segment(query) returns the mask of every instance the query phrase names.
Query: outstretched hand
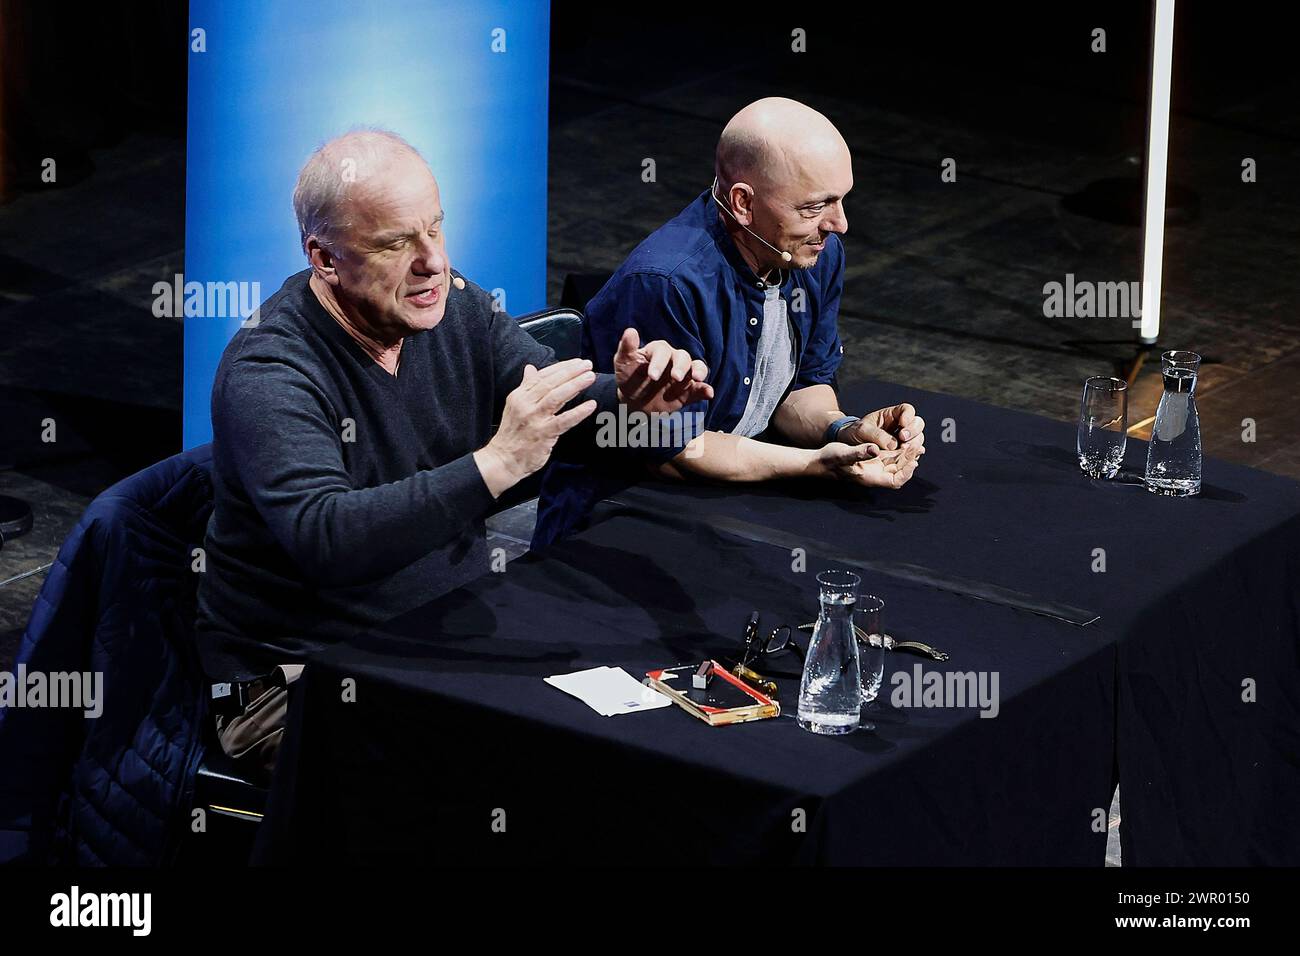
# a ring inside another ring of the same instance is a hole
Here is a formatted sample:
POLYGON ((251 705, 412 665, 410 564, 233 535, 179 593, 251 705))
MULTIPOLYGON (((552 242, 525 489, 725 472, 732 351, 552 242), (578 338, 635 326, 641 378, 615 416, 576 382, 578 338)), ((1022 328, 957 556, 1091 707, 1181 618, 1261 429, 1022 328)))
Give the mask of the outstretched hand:
POLYGON ((559 437, 592 414, 597 408, 596 400, 588 400, 566 411, 564 406, 592 384, 596 378, 589 360, 571 359, 555 363, 541 370, 530 364, 524 367, 521 384, 509 393, 505 401, 500 425, 489 443, 473 454, 485 483, 494 498, 546 464, 559 437))
POLYGON ((633 328, 627 328, 620 340, 613 362, 619 401, 628 405, 630 409, 649 413, 676 411, 694 402, 713 398, 714 390, 705 380, 708 374, 707 366, 684 350, 675 348, 665 341, 658 340, 641 347, 639 333, 633 328))

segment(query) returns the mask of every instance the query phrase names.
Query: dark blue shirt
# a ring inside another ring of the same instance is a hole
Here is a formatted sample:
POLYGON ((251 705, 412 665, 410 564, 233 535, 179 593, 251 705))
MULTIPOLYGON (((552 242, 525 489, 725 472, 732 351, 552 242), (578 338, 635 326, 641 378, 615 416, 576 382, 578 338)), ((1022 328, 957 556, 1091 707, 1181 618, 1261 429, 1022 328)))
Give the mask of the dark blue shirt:
MULTIPOLYGON (((596 501, 636 481, 648 462, 672 459, 699 430, 731 432, 742 418, 751 387, 767 286, 745 263, 719 217, 718 208, 706 191, 637 247, 586 308, 584 353, 600 371, 612 371, 612 359, 624 328, 637 328, 643 344, 660 338, 706 362, 715 398, 686 407, 669 444, 612 454, 602 448, 584 461, 552 461, 543 479, 534 547, 544 547, 579 525, 596 501)), ((790 391, 816 384, 833 384, 844 351, 837 332, 837 315, 843 286, 844 250, 838 235, 831 234, 816 264, 808 269, 783 270, 778 280, 795 338, 797 368, 790 391)))

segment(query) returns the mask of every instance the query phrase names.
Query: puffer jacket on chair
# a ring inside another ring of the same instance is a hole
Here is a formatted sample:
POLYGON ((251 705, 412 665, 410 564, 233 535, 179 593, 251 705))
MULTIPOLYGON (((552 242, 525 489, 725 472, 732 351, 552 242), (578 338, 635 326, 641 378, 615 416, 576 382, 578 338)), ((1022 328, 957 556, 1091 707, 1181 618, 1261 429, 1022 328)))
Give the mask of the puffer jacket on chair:
POLYGON ((156 865, 170 861, 178 845, 203 744, 204 685, 193 640, 197 579, 193 550, 201 546, 212 506, 211 449, 207 444, 165 460, 114 485, 92 502, 60 551, 36 601, 15 662, 28 673, 97 672, 102 673, 102 714, 88 719, 81 710, 18 707, 0 708, 0 861, 81 865, 156 865))

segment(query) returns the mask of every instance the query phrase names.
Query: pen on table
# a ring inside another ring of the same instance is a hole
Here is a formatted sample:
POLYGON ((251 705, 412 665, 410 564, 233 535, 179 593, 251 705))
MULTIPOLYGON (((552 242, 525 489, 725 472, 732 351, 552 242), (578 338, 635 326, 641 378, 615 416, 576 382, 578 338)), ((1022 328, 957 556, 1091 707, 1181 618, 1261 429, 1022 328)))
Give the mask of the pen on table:
POLYGON ((766 693, 773 695, 777 692, 776 683, 738 662, 732 670, 735 675, 755 685, 766 693))

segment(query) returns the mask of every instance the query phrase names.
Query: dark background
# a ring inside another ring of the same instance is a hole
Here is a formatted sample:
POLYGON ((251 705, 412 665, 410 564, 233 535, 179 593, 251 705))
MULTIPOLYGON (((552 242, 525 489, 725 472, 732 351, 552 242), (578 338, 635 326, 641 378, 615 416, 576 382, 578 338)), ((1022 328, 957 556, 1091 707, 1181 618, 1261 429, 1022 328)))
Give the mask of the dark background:
MULTIPOLYGON (((719 12, 705 4, 658 3, 617 10, 559 1, 553 5, 548 291, 555 302, 566 274, 611 272, 638 241, 708 187, 716 136, 734 111, 761 95, 792 95, 829 115, 854 149, 856 186, 849 198, 848 271, 840 325, 847 352, 841 378, 904 382, 1063 419, 1076 415, 1080 379, 1119 370, 1134 353, 1129 319, 1045 319, 1042 286, 1053 279, 1139 280, 1141 230, 1123 222, 1123 204, 1094 202, 1096 185, 1139 176, 1145 136, 1150 10, 1145 3, 915 4, 904 10, 855 3, 719 12), (1092 28, 1107 30, 1107 53, 1090 52, 1092 28), (957 160, 957 183, 940 182, 942 158, 957 160), (791 52, 791 29, 807 30, 807 53, 791 52), (646 157, 656 159, 657 182, 640 179, 646 157)), ((97 7, 0 2, 0 493, 21 496, 34 506, 37 527, 0 550, 0 581, 47 564, 89 499, 119 478, 180 449, 181 324, 152 316, 152 284, 184 269, 186 5, 156 1, 97 7), (58 183, 40 182, 41 159, 58 160, 58 183), (58 441, 40 441, 45 418, 56 420, 58 441)), ((1300 359, 1300 271, 1296 267, 1300 125, 1297 75, 1288 22, 1241 5, 1189 0, 1178 7, 1170 170, 1178 206, 1167 234, 1162 347, 1196 348, 1208 358, 1198 390, 1207 453, 1300 478, 1300 413, 1292 407, 1300 359), (1241 183, 1241 159, 1258 161, 1258 183, 1241 183), (1241 419, 1257 420, 1257 441, 1241 441, 1241 419)), ((43 574, 0 585, 0 661, 8 661, 43 574)), ((1159 391, 1159 376, 1146 369, 1134 384, 1130 420, 1141 437, 1159 391)))

